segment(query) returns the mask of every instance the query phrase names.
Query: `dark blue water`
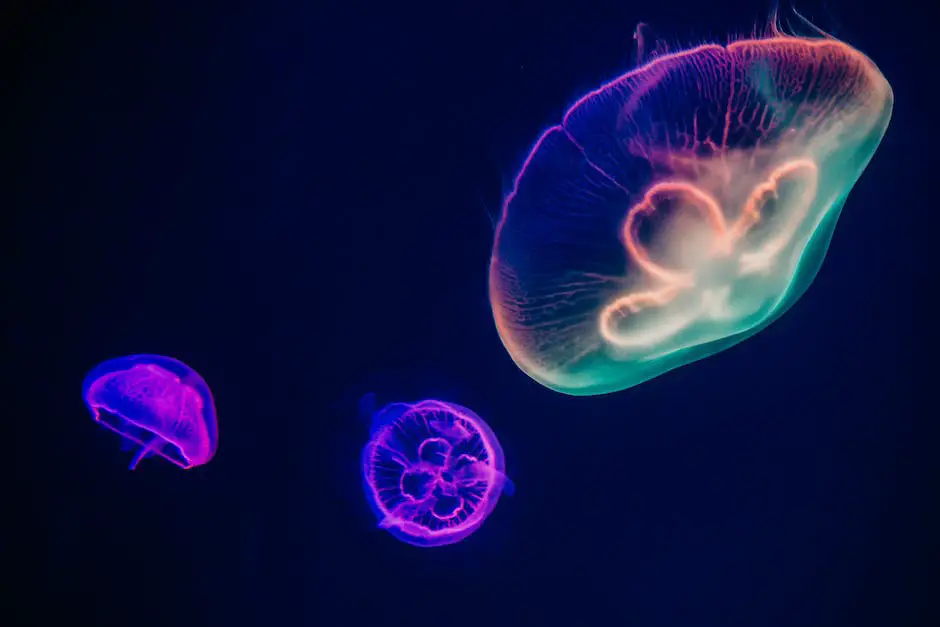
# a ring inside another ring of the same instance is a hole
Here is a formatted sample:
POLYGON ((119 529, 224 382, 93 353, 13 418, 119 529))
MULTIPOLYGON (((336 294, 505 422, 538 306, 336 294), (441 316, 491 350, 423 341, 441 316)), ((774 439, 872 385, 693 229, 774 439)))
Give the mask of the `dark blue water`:
POLYGON ((2 16, 3 99, 5 295, 9 439, 0 523, 0 623, 7 625, 292 625, 366 627, 430 624, 545 627, 554 625, 909 627, 938 624, 937 412, 933 384, 936 315, 935 100, 930 95, 935 66, 927 8, 903 1, 865 11, 847 0, 801 3, 800 10, 874 58, 895 89, 895 113, 884 142, 846 204, 825 264, 808 294, 776 324, 738 347, 622 393, 592 398, 566 398, 534 384, 513 365, 494 331, 486 293, 492 214, 532 141, 579 95, 629 67, 634 24, 643 19, 665 40, 689 44, 749 32, 768 7, 741 8, 741 2, 459 2, 453 3, 190 3, 4 4, 2 16), (383 402, 438 397, 473 408, 497 431, 515 487, 476 534, 451 548, 416 550, 378 529, 361 491, 358 456, 369 434, 356 405, 367 391, 383 402), (100 360, 135 353, 171 354, 199 371, 215 394, 220 432, 217 458, 192 472, 149 458, 133 473, 115 435, 94 425, 81 402, 81 379, 100 360))

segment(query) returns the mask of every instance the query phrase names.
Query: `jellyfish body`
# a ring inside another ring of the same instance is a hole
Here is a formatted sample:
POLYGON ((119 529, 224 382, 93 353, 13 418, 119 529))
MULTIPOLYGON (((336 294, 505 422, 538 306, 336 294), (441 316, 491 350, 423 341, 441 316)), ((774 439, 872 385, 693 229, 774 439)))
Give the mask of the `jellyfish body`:
POLYGON ((875 64, 859 51, 837 40, 791 37, 776 30, 770 38, 738 41, 727 46, 709 45, 659 57, 579 99, 565 115, 562 124, 547 130, 533 147, 504 202, 491 257, 489 294, 497 328, 505 347, 521 369, 548 388, 577 396, 622 390, 735 345, 775 321, 805 292, 821 266, 846 197, 872 156, 886 131, 893 105, 892 89, 875 64))
POLYGON ((217 425, 213 397, 207 384, 196 372, 178 360, 156 355, 137 355, 109 360, 98 365, 87 376, 83 385, 83 397, 96 422, 120 434, 129 445, 140 447, 129 468, 134 469, 141 460, 149 455, 159 456, 185 469, 205 464, 213 457, 217 444, 217 425))
POLYGON ((468 409, 452 403, 434 400, 425 400, 417 403, 393 403, 375 412, 372 418, 371 437, 362 454, 364 488, 368 502, 379 520, 379 527, 386 529, 401 541, 420 547, 434 547, 459 542, 477 530, 492 511, 503 491, 511 492, 512 484, 506 476, 503 453, 494 433, 480 417, 468 409))

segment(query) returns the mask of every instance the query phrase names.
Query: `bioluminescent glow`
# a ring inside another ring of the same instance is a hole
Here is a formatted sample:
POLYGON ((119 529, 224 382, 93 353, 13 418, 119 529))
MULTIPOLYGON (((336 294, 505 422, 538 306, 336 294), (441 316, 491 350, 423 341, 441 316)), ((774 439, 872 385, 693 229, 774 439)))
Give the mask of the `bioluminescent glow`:
POLYGON ((137 355, 109 360, 95 367, 87 376, 83 385, 83 397, 96 422, 116 432, 139 448, 130 466, 132 470, 148 455, 157 455, 185 469, 205 464, 213 458, 217 445, 217 427, 214 403, 209 387, 197 373, 177 359, 155 355, 137 355))
POLYGON ((379 520, 379 525, 404 542, 421 547, 434 547, 459 542, 476 531, 492 511, 504 489, 511 494, 512 484, 506 476, 503 453, 494 433, 481 418, 468 409, 452 403, 434 400, 426 400, 416 403, 392 403, 375 412, 372 418, 371 437, 362 454, 364 487, 368 501, 379 520))
POLYGON ((768 37, 736 41, 726 46, 708 45, 661 56, 582 97, 566 113, 561 124, 546 130, 532 149, 505 200, 496 231, 489 276, 491 305, 501 339, 517 365, 542 385, 572 395, 600 394, 625 389, 730 347, 760 331, 787 311, 809 287, 821 266, 846 197, 871 158, 887 129, 893 105, 892 88, 872 61, 859 51, 830 37, 806 38, 787 35, 774 25, 768 37))

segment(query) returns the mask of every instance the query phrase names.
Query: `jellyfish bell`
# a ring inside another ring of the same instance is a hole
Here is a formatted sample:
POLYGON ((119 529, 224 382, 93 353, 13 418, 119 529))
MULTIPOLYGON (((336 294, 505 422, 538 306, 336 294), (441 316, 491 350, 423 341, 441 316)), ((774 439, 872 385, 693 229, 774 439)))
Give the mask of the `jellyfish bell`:
MULTIPOLYGON (((532 148, 502 206, 489 269, 490 302, 500 338, 518 367, 550 389, 574 395, 600 394, 625 389, 735 345, 763 329, 786 312, 808 288, 820 268, 847 196, 874 154, 888 126, 893 106, 893 90, 875 64, 862 52, 825 34, 812 37, 788 35, 774 20, 766 35, 644 57, 649 61, 577 100, 558 125, 547 129, 532 148)), ((648 30, 642 25, 635 36, 645 51, 648 30)))
POLYGON ((481 418, 465 407, 443 401, 426 400, 415 403, 392 403, 376 410, 372 420, 370 438, 362 453, 363 487, 369 504, 377 518, 379 528, 384 529, 403 542, 420 547, 435 547, 459 542, 475 532, 494 509, 501 493, 512 493, 513 485, 506 475, 503 453, 495 434, 481 418))
POLYGON ((214 401, 209 387, 198 373, 176 359, 155 355, 135 355, 105 361, 90 371, 83 384, 83 397, 96 422, 122 436, 122 450, 138 449, 129 467, 133 470, 147 456, 157 456, 185 469, 205 464, 214 456, 218 438, 214 401))

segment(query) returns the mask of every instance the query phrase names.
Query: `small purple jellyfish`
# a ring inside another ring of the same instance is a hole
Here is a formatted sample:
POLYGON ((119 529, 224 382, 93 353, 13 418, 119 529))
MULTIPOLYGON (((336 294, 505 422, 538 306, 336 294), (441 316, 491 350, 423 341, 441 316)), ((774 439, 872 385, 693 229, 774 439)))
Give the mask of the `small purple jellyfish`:
POLYGON ((94 368, 87 376, 83 384, 83 396, 96 422, 118 433, 129 443, 141 447, 129 466, 133 471, 141 460, 151 454, 157 455, 185 469, 205 464, 214 456, 218 439, 215 407, 210 389, 201 376, 182 362, 168 357, 153 355, 136 355, 105 361, 94 368))
POLYGON ((379 519, 379 527, 386 529, 401 541, 420 547, 435 547, 459 542, 477 530, 494 508, 502 492, 512 493, 513 485, 506 476, 503 453, 494 433, 482 419, 470 410, 455 404, 436 400, 425 400, 417 403, 393 403, 372 414, 371 437, 363 452, 363 472, 365 492, 370 505, 379 519))

